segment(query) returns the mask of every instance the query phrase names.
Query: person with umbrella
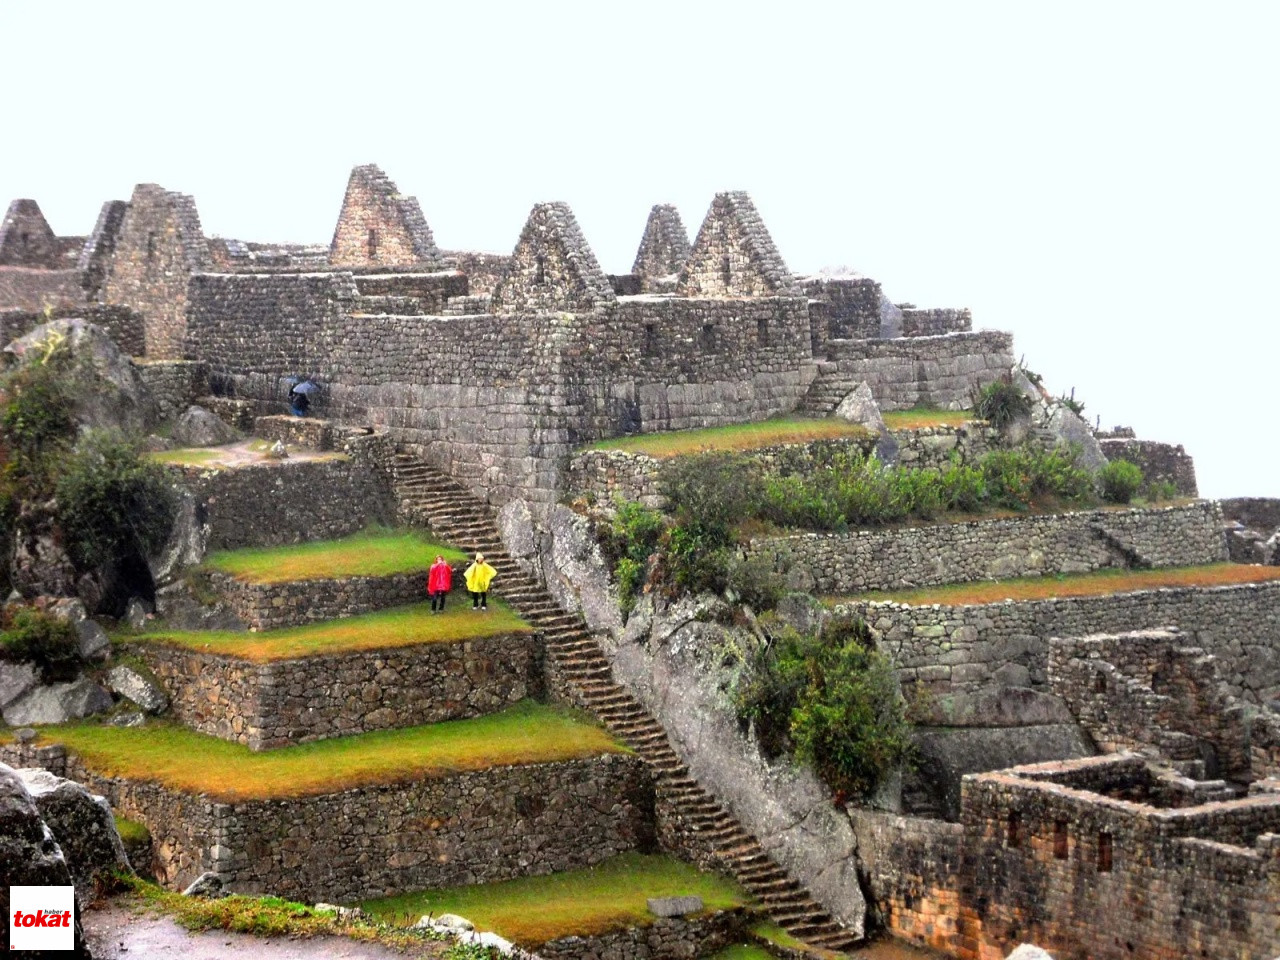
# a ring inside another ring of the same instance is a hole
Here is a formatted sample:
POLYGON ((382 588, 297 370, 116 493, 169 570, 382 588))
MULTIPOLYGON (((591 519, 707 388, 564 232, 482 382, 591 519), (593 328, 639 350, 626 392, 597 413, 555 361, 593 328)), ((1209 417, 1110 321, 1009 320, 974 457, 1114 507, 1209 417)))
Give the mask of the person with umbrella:
POLYGON ((299 380, 295 378, 288 378, 292 381, 289 398, 293 415, 303 418, 307 413, 310 404, 309 395, 319 389, 311 380, 299 380))

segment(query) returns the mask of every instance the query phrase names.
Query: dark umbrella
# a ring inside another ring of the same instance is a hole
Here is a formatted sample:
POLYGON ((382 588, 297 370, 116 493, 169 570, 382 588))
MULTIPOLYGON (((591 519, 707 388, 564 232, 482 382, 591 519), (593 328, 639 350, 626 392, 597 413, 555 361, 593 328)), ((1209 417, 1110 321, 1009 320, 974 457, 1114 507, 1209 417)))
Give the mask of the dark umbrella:
POLYGON ((317 391, 320 388, 314 383, 308 380, 299 383, 292 388, 292 392, 300 394, 310 394, 317 391))

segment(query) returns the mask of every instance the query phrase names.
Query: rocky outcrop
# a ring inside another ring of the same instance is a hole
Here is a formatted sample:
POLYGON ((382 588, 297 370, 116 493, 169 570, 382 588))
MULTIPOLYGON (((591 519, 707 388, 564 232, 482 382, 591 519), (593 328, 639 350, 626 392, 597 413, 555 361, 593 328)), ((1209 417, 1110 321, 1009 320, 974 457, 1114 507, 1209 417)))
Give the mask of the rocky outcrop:
POLYGON ((173 429, 173 439, 178 445, 186 447, 201 447, 216 446, 233 442, 240 436, 236 430, 213 413, 198 405, 190 405, 178 418, 173 429))
POLYGON ((113 704, 111 696, 95 682, 85 676, 73 681, 36 687, 15 700, 3 709, 3 720, 12 727, 61 723, 82 718, 110 709, 113 704))
POLYGON ((87 903, 93 896, 95 877, 114 871, 130 871, 130 866, 108 802, 104 797, 92 794, 81 785, 39 769, 19 769, 16 773, 33 799, 44 821, 52 832, 65 857, 80 902, 87 903))
MULTIPOLYGON (((10 908, 10 885, 66 886, 74 882, 63 852, 50 828, 46 825, 31 795, 17 773, 10 767, 0 764, 0 878, 0 912, 4 916, 0 935, 7 944, 9 938, 10 908)), ((84 958, 91 960, 91 954, 85 945, 77 911, 75 930, 75 949, 72 953, 58 952, 49 956, 84 958)), ((24 953, 24 957, 40 955, 36 953, 24 953)))

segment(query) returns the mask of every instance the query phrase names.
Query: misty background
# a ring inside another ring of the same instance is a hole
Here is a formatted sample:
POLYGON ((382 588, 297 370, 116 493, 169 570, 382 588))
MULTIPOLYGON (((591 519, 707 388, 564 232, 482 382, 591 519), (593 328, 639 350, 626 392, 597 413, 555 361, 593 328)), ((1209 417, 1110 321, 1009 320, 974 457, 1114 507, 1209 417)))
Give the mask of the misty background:
POLYGON ((419 202, 441 248, 510 252, 533 202, 567 200, 606 272, 629 271, 651 204, 676 203, 692 239, 716 190, 747 189, 793 273, 846 265, 880 281, 891 299, 926 306, 970 306, 976 326, 1013 331, 1018 352, 1056 394, 1074 389, 1090 421, 1134 426, 1142 438, 1183 443, 1195 459, 1202 495, 1280 495, 1280 456, 1276 435, 1280 310, 1274 279, 1280 244, 1277 3, 695 3, 681 3, 291 4, 7 4, 0 8, 5 86, 0 198, 35 197, 57 234, 88 234, 104 199, 128 199, 135 182, 151 182, 194 195, 206 233, 252 241, 329 242, 351 166, 374 161, 419 202))

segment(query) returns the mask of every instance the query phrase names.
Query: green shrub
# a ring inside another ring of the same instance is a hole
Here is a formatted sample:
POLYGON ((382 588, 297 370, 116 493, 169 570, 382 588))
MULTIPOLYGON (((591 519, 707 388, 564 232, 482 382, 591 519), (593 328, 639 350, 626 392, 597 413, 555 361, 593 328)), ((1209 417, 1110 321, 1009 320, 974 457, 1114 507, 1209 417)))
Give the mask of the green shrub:
POLYGON ((1180 495, 1175 483, 1168 480, 1159 480, 1149 483, 1147 490, 1147 497, 1153 502, 1157 502, 1177 499, 1180 495))
POLYGON ((97 566, 150 555, 163 544, 171 528, 175 507, 174 496, 161 466, 139 458, 135 448, 116 435, 98 430, 86 435, 63 465, 56 487, 57 518, 73 561, 86 566, 97 566))
POLYGON ((614 577, 618 586, 620 606, 624 615, 629 614, 645 581, 649 558, 656 552, 666 527, 666 521, 660 512, 635 502, 619 502, 605 540, 606 551, 613 561, 614 577))
POLYGON ((1098 473, 1098 483, 1103 499, 1110 503, 1128 504, 1143 486, 1144 478, 1141 468, 1129 461, 1118 459, 1106 464, 1098 473))
POLYGON ((17 494, 35 499, 48 496, 54 460, 64 455, 76 433, 76 425, 73 417, 74 397, 71 391, 69 373, 71 359, 68 350, 55 348, 40 361, 25 364, 4 379, 4 403, 0 418, 0 427, 10 456, 6 472, 17 494))
POLYGON ((676 458, 664 466, 660 481, 661 491, 672 506, 672 511, 683 524, 691 522, 706 528, 727 527, 746 517, 759 515, 763 502, 763 487, 759 462, 742 454, 731 452, 714 452, 691 457, 676 458))
POLYGON ((787 589, 784 575, 776 569, 774 562, 766 556, 757 555, 747 558, 732 556, 727 560, 725 575, 726 587, 742 602, 758 613, 774 609, 787 589))
POLYGON ((987 384, 974 392, 972 397, 974 411, 977 417, 987 421, 998 429, 1003 430, 1019 419, 1030 415, 1032 408, 1031 401, 1014 382, 1010 375, 1006 375, 987 384))
POLYGON ((732 541, 728 529, 721 525, 708 525, 692 522, 669 529, 664 557, 670 581, 678 590, 689 593, 722 592, 727 584, 727 569, 731 554, 730 548, 732 541))
POLYGON ((1069 394, 1064 394, 1059 397, 1059 401, 1078 416, 1082 416, 1085 408, 1084 402, 1076 399, 1074 386, 1069 394))
POLYGON ((874 648, 864 622, 850 617, 830 621, 818 638, 806 638, 788 628, 757 651, 734 696, 740 720, 751 723, 764 753, 771 758, 791 749, 799 761, 810 766, 835 792, 861 798, 872 794, 894 769, 910 759, 912 748, 905 707, 890 660, 874 648))
POLYGON ((72 624, 64 620, 31 608, 21 608, 8 617, 5 631, 0 634, 0 658, 12 662, 32 662, 38 666, 46 682, 72 680, 78 672, 81 664, 78 633, 72 624))
POLYGON ((646 573, 646 564, 624 557, 615 563, 614 576, 618 589, 620 609, 625 618, 633 609, 644 582, 646 573))

